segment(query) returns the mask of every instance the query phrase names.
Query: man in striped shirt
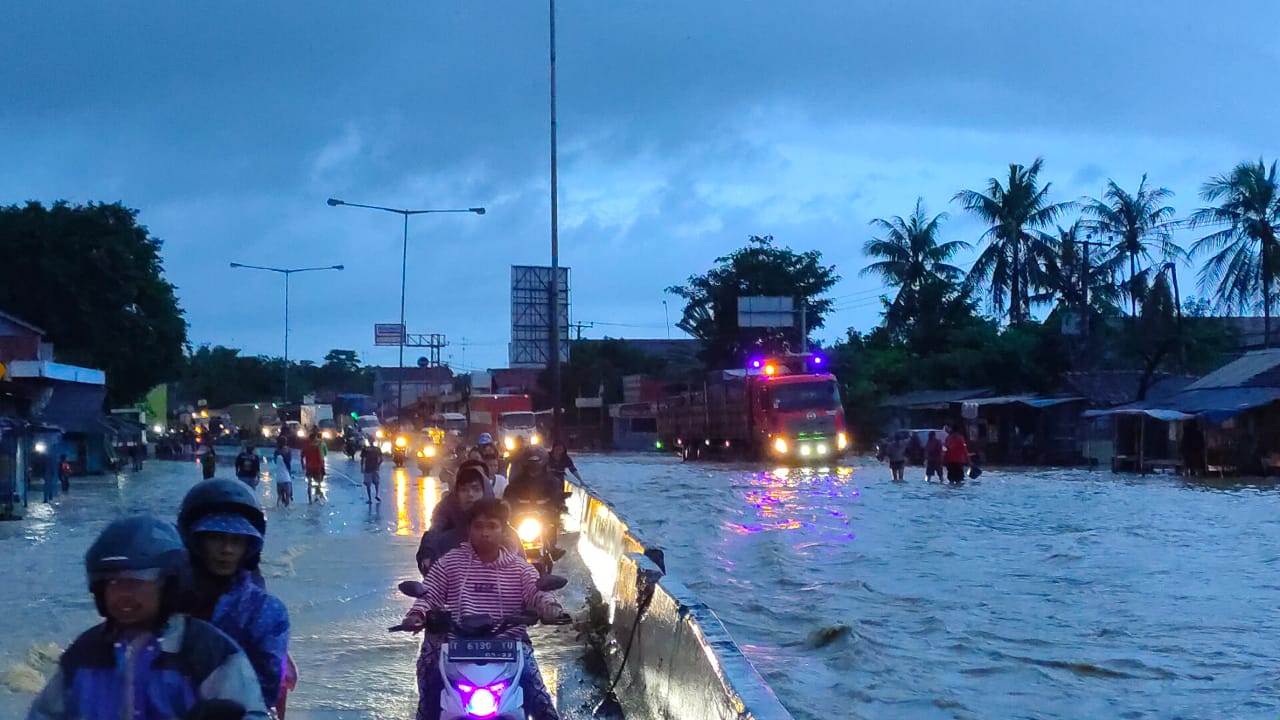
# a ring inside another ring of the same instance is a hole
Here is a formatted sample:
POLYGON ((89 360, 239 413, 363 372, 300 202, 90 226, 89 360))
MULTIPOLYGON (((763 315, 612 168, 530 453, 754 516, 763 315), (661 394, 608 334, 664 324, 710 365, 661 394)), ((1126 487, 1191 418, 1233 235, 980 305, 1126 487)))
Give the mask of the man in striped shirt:
MULTIPOLYGON (((455 619, 470 615, 487 615, 497 620, 530 609, 536 610, 542 619, 549 622, 565 612, 550 594, 537 589, 538 573, 526 560, 502 545, 508 531, 509 511, 504 501, 485 497, 474 504, 469 513, 467 542, 441 556, 430 568, 425 579, 426 593, 417 600, 404 619, 404 627, 416 630, 423 628, 427 611, 448 609, 455 619)), ((498 637, 520 640, 524 651, 524 674, 520 680, 526 713, 537 720, 559 720, 558 713, 537 667, 529 637, 523 625, 503 631, 498 637)), ((441 644, 446 638, 426 636, 417 665, 420 696, 416 720, 435 720, 439 716, 441 681, 438 665, 441 644)))

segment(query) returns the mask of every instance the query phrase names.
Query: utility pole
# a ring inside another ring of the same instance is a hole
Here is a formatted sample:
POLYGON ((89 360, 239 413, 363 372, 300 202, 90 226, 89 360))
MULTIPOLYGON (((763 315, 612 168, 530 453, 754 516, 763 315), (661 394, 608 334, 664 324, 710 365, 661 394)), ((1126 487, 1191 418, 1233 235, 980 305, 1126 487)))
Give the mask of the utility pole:
POLYGON ((582 330, 585 328, 594 328, 594 322, 584 322, 580 321, 575 323, 571 323, 568 327, 576 330, 576 341, 582 341, 582 330))
POLYGON ((561 438, 561 383, 559 301, 558 199, 557 148, 556 81, 555 0, 549 0, 550 92, 550 148, 551 152, 550 175, 551 204, 550 209, 551 231, 551 265, 550 298, 551 308, 550 367, 552 375, 552 429, 549 447, 561 438))

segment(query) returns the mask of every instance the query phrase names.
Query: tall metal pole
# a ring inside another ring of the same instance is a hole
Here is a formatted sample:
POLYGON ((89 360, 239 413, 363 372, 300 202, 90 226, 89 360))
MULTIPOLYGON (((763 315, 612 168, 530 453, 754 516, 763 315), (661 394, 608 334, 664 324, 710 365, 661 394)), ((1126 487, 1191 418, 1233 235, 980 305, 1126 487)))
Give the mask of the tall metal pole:
POLYGON ((285 324, 284 347, 284 402, 287 404, 289 400, 289 355, 288 349, 289 333, 289 308, 290 280, 291 272, 284 272, 285 282, 285 324))
POLYGON ((397 411, 396 415, 399 420, 403 409, 403 381, 404 371, 403 356, 406 330, 405 321, 405 299, 407 283, 407 249, 408 213, 403 213, 403 222, 402 265, 402 281, 400 309, 400 330, 399 336, 397 411))
POLYGON ((561 425, 561 385, 559 295, 558 208, 557 143, 556 89, 555 63, 556 59, 555 24, 555 0, 549 0, 550 58, 550 92, 551 168, 550 180, 551 188, 551 278, 550 287, 551 317, 550 364, 552 376, 552 443, 560 439, 561 425))

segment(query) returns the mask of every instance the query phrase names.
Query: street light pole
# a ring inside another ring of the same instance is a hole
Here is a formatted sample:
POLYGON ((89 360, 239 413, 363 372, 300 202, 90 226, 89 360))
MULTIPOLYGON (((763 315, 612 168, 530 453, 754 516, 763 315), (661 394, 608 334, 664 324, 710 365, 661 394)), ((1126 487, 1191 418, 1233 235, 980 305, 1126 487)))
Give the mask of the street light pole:
POLYGON ((231 262, 229 267, 237 269, 248 269, 272 272, 283 275, 285 279, 285 320, 284 343, 284 402, 289 402, 289 351, 288 347, 289 333, 289 308, 290 278, 292 274, 306 272, 332 270, 343 271, 345 266, 340 264, 336 265, 319 267, 287 268, 260 266, 231 262))
POLYGON ((402 282, 400 298, 400 329, 398 347, 397 406, 396 413, 398 418, 403 408, 403 386, 404 366, 403 359, 406 336, 405 316, 407 283, 407 254, 408 220, 411 215, 454 213, 471 213, 483 216, 487 210, 483 207, 478 207, 451 209, 404 209, 348 202, 334 198, 328 198, 327 203, 330 207, 346 206, 387 212, 401 215, 403 219, 402 258, 402 282))

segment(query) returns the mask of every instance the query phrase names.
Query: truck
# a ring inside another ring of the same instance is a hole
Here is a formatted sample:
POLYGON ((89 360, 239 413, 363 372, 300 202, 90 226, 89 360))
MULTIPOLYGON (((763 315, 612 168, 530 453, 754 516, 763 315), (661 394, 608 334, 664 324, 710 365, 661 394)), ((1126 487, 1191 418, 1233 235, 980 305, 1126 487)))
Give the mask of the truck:
POLYGON ((659 402, 656 415, 659 449, 673 449, 688 461, 711 455, 737 455, 784 464, 805 464, 833 460, 846 453, 851 443, 835 376, 819 369, 823 360, 816 359, 797 361, 793 358, 753 360, 747 368, 708 373, 701 385, 659 402))
POLYGON ((542 444, 543 438, 538 427, 535 414, 531 409, 509 412, 505 412, 500 415, 498 422, 498 436, 505 452, 509 455, 524 447, 542 444))
POLYGON ((467 418, 469 439, 473 441, 485 432, 495 437, 495 441, 501 442, 499 420, 506 413, 532 413, 533 409, 532 402, 528 395, 520 394, 474 394, 469 397, 467 418))
POLYGON ((328 404, 302 404, 299 409, 299 418, 302 428, 309 432, 315 431, 328 432, 331 437, 324 438, 331 441, 335 429, 333 424, 334 418, 333 407, 328 404))

